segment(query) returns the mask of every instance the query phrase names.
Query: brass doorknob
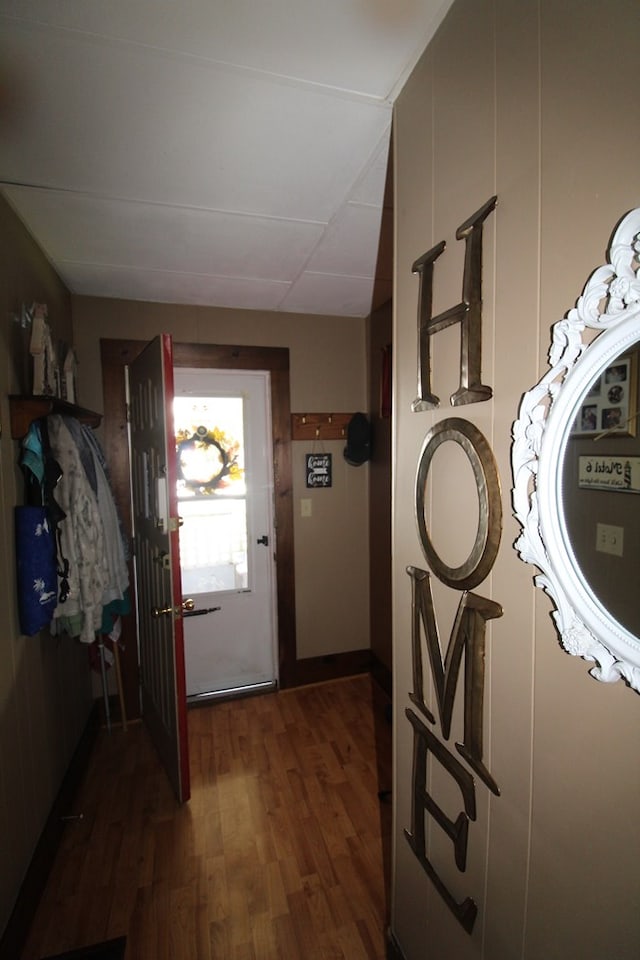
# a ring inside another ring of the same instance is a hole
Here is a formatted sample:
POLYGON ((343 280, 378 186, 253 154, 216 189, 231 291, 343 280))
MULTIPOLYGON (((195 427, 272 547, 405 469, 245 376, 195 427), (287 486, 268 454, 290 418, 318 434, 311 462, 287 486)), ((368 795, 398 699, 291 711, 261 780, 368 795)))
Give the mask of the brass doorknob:
POLYGON ((191 611, 195 608, 195 603, 193 599, 189 598, 182 601, 180 606, 167 605, 163 607, 153 607, 151 610, 151 618, 158 619, 163 616, 169 616, 173 614, 178 617, 184 612, 191 611))
POLYGON ((163 616, 170 616, 174 611, 173 605, 168 605, 164 607, 152 607, 151 611, 151 615, 153 619, 158 619, 163 616))

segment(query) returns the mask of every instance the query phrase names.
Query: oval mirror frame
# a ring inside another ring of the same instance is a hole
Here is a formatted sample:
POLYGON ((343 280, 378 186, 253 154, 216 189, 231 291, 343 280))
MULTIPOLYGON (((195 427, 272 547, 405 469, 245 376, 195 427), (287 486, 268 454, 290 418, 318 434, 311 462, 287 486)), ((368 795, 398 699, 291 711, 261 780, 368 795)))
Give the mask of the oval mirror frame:
POLYGON ((568 439, 579 408, 591 384, 617 357, 637 344, 640 336, 640 208, 624 216, 614 234, 609 253, 610 262, 598 268, 589 279, 575 307, 553 327, 548 370, 536 386, 524 394, 514 426, 511 459, 513 478, 513 510, 523 530, 513 546, 522 559, 541 570, 533 581, 551 597, 557 609, 552 614, 565 651, 596 664, 589 672, 599 681, 612 682, 622 678, 635 690, 640 693, 640 641, 605 609, 586 582, 569 541, 563 507, 562 468, 568 439), (586 327, 597 332, 585 336, 586 327))

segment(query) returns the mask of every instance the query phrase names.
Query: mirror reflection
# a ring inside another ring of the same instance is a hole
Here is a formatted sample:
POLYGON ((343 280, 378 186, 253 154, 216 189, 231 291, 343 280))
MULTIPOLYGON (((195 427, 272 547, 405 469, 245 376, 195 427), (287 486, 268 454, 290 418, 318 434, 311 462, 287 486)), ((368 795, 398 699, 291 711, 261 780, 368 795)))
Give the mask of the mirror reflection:
POLYGON ((578 404, 572 430, 567 441, 562 468, 562 494, 565 523, 571 547, 584 578, 600 603, 614 619, 634 635, 640 638, 640 585, 638 574, 640 567, 640 430, 638 426, 638 366, 640 349, 637 345, 622 354, 600 372, 578 404))

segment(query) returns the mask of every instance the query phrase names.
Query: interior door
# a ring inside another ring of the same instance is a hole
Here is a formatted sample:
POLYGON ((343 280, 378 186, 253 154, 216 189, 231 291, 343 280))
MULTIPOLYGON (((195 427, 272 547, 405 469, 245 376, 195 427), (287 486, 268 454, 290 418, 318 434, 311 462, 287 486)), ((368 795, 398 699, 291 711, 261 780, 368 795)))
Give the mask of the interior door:
POLYGON ((151 341, 128 370, 130 417, 132 491, 139 648, 143 718, 168 774, 179 802, 189 800, 190 791, 182 602, 176 486, 177 474, 175 440, 173 426, 173 363, 171 338, 166 334, 151 341))
POLYGON ((196 607, 184 624, 187 696, 190 701, 225 695, 237 690, 267 689, 277 684, 277 648, 274 544, 272 438, 270 414, 270 381, 268 372, 176 368, 174 418, 178 441, 179 511, 184 521, 180 531, 182 579, 184 592, 195 601, 196 607))

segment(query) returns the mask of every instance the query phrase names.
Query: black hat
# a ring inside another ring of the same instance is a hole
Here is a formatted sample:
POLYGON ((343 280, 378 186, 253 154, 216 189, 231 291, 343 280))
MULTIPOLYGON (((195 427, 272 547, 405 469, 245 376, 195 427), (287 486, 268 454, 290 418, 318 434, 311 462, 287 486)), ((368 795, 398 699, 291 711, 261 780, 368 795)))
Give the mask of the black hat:
POLYGON ((347 445, 344 450, 344 459, 351 465, 358 466, 370 459, 371 453, 371 426, 365 414, 358 412, 353 415, 347 427, 347 445))

